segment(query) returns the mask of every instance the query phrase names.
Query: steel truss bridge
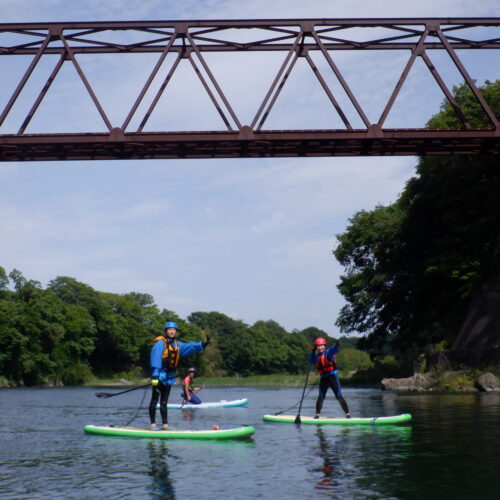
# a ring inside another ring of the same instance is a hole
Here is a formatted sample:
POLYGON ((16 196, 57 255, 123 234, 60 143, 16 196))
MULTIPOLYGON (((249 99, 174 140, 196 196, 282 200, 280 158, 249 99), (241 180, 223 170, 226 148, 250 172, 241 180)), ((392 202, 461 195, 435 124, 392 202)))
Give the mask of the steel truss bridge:
POLYGON ((500 50, 500 18, 413 19, 336 19, 80 22, 0 24, 0 60, 22 56, 27 63, 13 87, 0 91, 0 161, 25 161, 182 158, 285 157, 310 156, 496 154, 500 153, 500 130, 499 121, 479 90, 460 57, 466 51, 500 50), (306 60, 331 104, 331 112, 341 119, 344 127, 337 129, 266 129, 266 121, 299 58, 306 60), (243 123, 229 100, 208 61, 208 53, 263 53, 267 51, 281 54, 272 82, 249 123, 243 123), (80 63, 88 54, 156 54, 154 63, 144 78, 142 87, 128 105, 123 123, 112 123, 80 63), (28 133, 30 123, 64 65, 72 65, 104 124, 104 132, 58 133, 28 133), (168 85, 183 59, 193 67, 192 78, 198 78, 221 119, 221 130, 151 131, 144 130, 161 97, 168 96, 168 85), (385 128, 384 124, 413 66, 420 57, 462 124, 459 129, 385 128), (407 54, 408 59, 398 79, 391 84, 391 91, 377 122, 371 122, 336 61, 341 52, 382 51, 390 57, 397 52, 407 54), (461 109, 432 60, 437 51, 447 55, 468 86, 484 114, 486 129, 472 126, 465 111, 461 109), (12 119, 20 94, 25 94, 37 66, 45 57, 56 63, 39 91, 29 90, 30 109, 17 120, 16 133, 3 133, 5 120, 12 119), (362 127, 355 127, 338 94, 327 81, 334 78, 362 127), (315 60, 322 57, 328 75, 320 70, 315 60), (161 82, 154 92, 152 83, 159 78, 161 82), (132 128, 134 120, 139 126, 132 128))

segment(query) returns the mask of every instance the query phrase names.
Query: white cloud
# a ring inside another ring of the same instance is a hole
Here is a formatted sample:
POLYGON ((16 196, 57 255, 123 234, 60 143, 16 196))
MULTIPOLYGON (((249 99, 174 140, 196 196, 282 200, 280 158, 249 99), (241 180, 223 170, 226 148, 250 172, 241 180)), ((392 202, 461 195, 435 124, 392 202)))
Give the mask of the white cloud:
POLYGON ((135 218, 159 216, 163 215, 170 207, 168 203, 160 200, 144 200, 129 206, 124 216, 135 218))
POLYGON ((287 223, 287 219, 284 213, 277 211, 275 211, 266 218, 259 221, 259 223, 251 227, 251 231, 256 234, 269 232, 281 227, 287 223))

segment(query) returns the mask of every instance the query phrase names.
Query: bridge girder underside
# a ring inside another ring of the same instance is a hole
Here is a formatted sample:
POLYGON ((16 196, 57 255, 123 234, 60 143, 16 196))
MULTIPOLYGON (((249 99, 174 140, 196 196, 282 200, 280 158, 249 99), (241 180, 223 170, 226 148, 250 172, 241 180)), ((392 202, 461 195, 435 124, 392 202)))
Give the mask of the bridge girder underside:
POLYGON ((500 154, 500 139, 490 131, 476 131, 465 134, 460 131, 432 131, 412 130, 400 131, 386 130, 378 137, 371 137, 363 131, 308 131, 266 132, 255 134, 249 139, 242 138, 241 134, 224 132, 172 134, 154 133, 142 134, 128 133, 119 140, 112 140, 108 134, 86 134, 26 135, 22 137, 0 138, 0 161, 46 161, 69 160, 138 159, 222 158, 359 156, 373 156, 487 154, 500 154))

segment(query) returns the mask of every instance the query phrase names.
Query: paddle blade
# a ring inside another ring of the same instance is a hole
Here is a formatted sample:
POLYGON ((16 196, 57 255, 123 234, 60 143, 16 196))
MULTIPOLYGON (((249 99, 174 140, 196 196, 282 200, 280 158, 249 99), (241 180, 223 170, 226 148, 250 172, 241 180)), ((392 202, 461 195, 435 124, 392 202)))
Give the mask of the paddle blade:
POLYGON ((95 396, 99 398, 108 398, 112 396, 114 394, 103 392, 97 392, 99 393, 95 393, 95 396))
POLYGON ((300 414, 298 414, 295 419, 294 422, 296 424, 301 424, 301 421, 300 414))

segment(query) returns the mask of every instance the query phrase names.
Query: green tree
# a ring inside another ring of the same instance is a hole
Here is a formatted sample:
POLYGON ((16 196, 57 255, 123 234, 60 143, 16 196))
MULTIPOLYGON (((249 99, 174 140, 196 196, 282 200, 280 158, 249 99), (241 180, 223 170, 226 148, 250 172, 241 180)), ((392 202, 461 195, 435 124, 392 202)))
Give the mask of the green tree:
POLYGON ((339 369, 345 372, 350 371, 365 370, 373 367, 375 365, 371 359, 369 354, 360 350, 351 348, 344 348, 336 355, 337 363, 339 369))
POLYGON ((19 320, 21 316, 22 308, 21 304, 11 300, 0 299, 0 375, 17 384, 23 381, 23 373, 21 361, 28 346, 28 338, 22 334, 19 328, 19 320))
POLYGON ((288 368, 287 364, 289 348, 288 341, 289 334, 279 324, 274 321, 257 321, 249 330, 249 339, 251 339, 251 343, 248 350, 247 359, 247 369, 249 373, 267 374, 283 372, 287 372, 288 368))
POLYGON ((248 358, 252 344, 252 340, 248 332, 249 326, 241 321, 233 319, 219 312, 194 312, 187 317, 189 322, 216 338, 222 361, 222 369, 230 375, 243 374, 248 373, 248 358))
POLYGON ((54 354, 57 364, 58 378, 65 385, 77 385, 81 384, 87 380, 91 374, 89 359, 95 347, 96 332, 94 319, 85 308, 79 305, 63 304, 63 310, 64 318, 62 322, 62 326, 64 330, 64 340, 54 347, 54 354))
MULTIPOLYGON (((130 370, 137 366, 147 367, 149 352, 156 332, 161 332, 162 317, 151 295, 132 292, 125 294, 116 294, 96 291, 91 287, 72 278, 63 276, 57 278, 49 283, 48 289, 54 292, 65 304, 84 309, 89 316, 84 321, 93 333, 91 336, 87 335, 85 353, 93 345, 88 357, 91 368, 96 374, 109 375, 117 372, 130 370)), ((85 369, 80 363, 74 371, 85 373, 85 369)))
MULTIPOLYGON (((456 335, 474 291, 483 283, 489 267, 500 224, 500 172, 498 168, 498 159, 493 156, 424 157, 419 160, 415 177, 410 180, 398 200, 389 206, 355 214, 345 232, 338 236, 339 244, 333 253, 346 270, 338 288, 347 301, 336 322, 343 332, 358 332, 368 335, 360 344, 380 354, 388 345, 400 352, 409 354, 427 344, 443 341, 451 342, 456 335)), ((466 85, 453 89, 456 99, 473 126, 489 126, 485 116, 466 85)), ((440 112, 429 121, 429 126, 460 128, 461 124, 448 103, 444 103, 440 112)), ((500 81, 493 83, 487 82, 480 90, 497 115, 500 111, 500 81)))
POLYGON ((379 206, 372 211, 360 211, 352 218, 346 232, 337 236, 339 243, 333 254, 344 267, 346 274, 341 277, 338 289, 347 302, 340 312, 336 322, 342 332, 358 332, 370 335, 371 347, 381 348, 388 337, 394 336, 399 330, 405 311, 388 299, 390 295, 394 296, 396 291, 393 286, 400 270, 398 266, 398 251, 401 247, 400 235, 404 213, 399 204, 397 203, 387 207, 379 206))
POLYGON ((8 290, 9 279, 4 268, 0 266, 0 297, 4 296, 5 295, 7 290, 8 290))

